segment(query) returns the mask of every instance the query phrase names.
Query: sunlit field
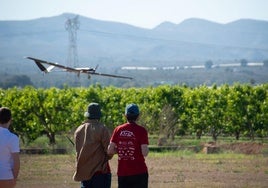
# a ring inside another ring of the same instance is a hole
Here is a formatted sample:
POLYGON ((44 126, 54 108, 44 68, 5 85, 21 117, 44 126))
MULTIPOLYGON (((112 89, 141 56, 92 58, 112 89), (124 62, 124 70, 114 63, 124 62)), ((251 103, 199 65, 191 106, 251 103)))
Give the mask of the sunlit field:
MULTIPOLYGON (((268 183, 268 156, 264 153, 256 155, 249 155, 233 153, 209 154, 199 153, 195 153, 188 151, 177 151, 175 152, 160 152, 162 153, 151 152, 146 160, 149 171, 149 187, 153 188, 198 187, 252 187, 256 188, 261 187, 267 187, 268 183)), ((75 154, 53 155, 49 154, 45 155, 35 155, 21 154, 21 169, 17 186, 19 188, 76 188, 80 187, 79 182, 74 182, 72 179, 72 175, 74 171, 75 154)), ((110 162, 113 176, 112 177, 112 188, 117 188, 117 183, 116 171, 117 165, 117 155, 110 162)))

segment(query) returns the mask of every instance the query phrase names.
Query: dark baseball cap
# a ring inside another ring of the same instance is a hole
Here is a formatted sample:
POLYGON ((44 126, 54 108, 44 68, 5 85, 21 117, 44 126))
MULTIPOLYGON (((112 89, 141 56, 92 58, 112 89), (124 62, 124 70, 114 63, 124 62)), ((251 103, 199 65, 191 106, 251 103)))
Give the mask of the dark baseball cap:
POLYGON ((85 117, 87 117, 89 119, 100 119, 101 117, 101 109, 99 104, 97 103, 90 103, 88 106, 88 110, 89 111, 85 112, 85 117))
POLYGON ((135 104, 131 103, 133 104, 128 104, 125 109, 125 115, 130 116, 134 116, 139 115, 139 107, 135 104))

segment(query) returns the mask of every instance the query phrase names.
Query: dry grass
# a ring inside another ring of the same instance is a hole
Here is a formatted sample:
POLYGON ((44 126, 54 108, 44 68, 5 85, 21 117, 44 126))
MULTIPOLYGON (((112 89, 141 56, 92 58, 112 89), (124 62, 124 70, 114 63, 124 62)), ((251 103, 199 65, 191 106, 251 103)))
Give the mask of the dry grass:
MULTIPOLYGON (((196 187, 255 187, 253 188, 267 187, 268 183, 268 157, 263 155, 226 154, 181 154, 168 152, 168 154, 158 153, 151 153, 146 159, 149 170, 149 187, 159 188, 196 187)), ((79 182, 75 182, 72 180, 72 176, 74 168, 74 155, 21 155, 21 169, 17 188, 76 188, 80 187, 79 182)), ((114 157, 110 163, 113 175, 112 180, 112 188, 117 187, 116 167, 117 163, 117 157, 114 157)))

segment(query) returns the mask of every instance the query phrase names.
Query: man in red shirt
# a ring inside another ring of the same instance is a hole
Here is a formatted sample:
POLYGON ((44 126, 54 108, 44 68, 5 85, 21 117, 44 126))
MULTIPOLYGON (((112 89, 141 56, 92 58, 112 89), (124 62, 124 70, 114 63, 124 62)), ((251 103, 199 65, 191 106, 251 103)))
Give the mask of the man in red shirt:
POLYGON ((135 104, 130 104, 126 106, 125 112, 125 116, 128 121, 124 124, 117 126, 113 132, 108 149, 108 154, 118 154, 118 168, 117 172, 118 178, 118 188, 148 188, 148 172, 147 167, 145 162, 145 158, 148 154, 149 150, 148 149, 149 140, 148 142, 148 134, 145 128, 137 124, 136 121, 139 116, 139 107, 135 104))

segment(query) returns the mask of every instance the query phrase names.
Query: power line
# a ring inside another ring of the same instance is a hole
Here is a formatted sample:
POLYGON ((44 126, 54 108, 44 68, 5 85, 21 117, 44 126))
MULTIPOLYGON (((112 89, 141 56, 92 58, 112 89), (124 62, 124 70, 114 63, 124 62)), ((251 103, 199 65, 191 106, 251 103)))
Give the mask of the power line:
POLYGON ((182 44, 187 44, 185 43, 196 45, 204 45, 213 47, 215 46, 225 48, 234 48, 248 50, 253 50, 268 51, 268 49, 266 48, 254 47, 242 46, 238 46, 230 44, 214 43, 202 42, 183 40, 177 39, 165 38, 158 36, 157 37, 153 36, 154 37, 149 36, 145 36, 129 34, 122 33, 104 32, 105 31, 92 30, 82 29, 81 31, 103 35, 103 37, 117 37, 132 38, 140 40, 148 41, 165 42, 169 42, 170 44, 172 43, 173 45, 182 44))

